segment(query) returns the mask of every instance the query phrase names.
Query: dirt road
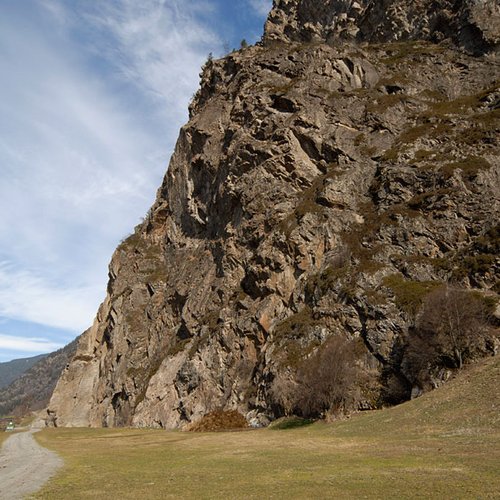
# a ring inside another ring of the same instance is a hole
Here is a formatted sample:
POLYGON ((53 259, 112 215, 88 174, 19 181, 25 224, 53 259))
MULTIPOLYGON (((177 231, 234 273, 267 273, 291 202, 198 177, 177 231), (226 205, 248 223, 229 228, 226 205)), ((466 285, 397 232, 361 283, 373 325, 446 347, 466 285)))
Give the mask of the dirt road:
POLYGON ((62 459, 55 453, 40 446, 33 437, 34 430, 13 434, 5 441, 0 453, 0 499, 5 500, 23 499, 26 495, 34 493, 48 480, 63 463, 62 459))

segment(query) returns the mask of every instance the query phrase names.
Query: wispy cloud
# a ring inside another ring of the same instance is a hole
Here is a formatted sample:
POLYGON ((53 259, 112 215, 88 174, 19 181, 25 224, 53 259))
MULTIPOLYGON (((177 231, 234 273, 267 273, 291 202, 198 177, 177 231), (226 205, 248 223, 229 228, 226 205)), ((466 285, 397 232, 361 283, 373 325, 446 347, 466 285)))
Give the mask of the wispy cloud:
POLYGON ((8 335, 0 333, 0 350, 5 350, 29 353, 48 353, 61 348, 64 345, 42 338, 25 338, 8 335))
POLYGON ((65 287, 58 284, 48 284, 46 277, 39 277, 25 270, 19 271, 5 264, 0 264, 0 316, 46 325, 79 333, 89 326, 99 304, 99 300, 103 299, 104 290, 98 286, 65 287))
POLYGON ((186 103, 190 98, 197 83, 200 67, 209 52, 222 44, 215 32, 200 22, 200 15, 207 15, 213 8, 212 3, 190 0, 144 0, 140 2, 133 0, 122 0, 118 2, 100 2, 85 13, 86 20, 102 33, 113 37, 114 43, 105 45, 99 37, 95 43, 93 48, 102 54, 104 49, 105 58, 114 65, 121 77, 129 80, 152 99, 161 103, 163 113, 168 115, 169 120, 186 117, 186 103))

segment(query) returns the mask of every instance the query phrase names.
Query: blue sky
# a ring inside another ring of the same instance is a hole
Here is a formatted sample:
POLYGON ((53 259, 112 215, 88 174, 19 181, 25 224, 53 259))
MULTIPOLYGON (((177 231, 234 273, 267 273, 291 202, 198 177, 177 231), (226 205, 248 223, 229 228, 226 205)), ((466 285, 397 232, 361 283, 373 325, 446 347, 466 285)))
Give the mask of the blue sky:
POLYGON ((180 126, 187 121, 188 102, 198 86, 200 68, 210 51, 218 58, 229 48, 238 47, 242 38, 252 43, 259 39, 272 0, 0 0, 0 271, 0 362, 51 351, 63 346, 91 325, 98 306, 105 296, 108 262, 117 243, 133 230, 152 203, 168 164, 180 126))

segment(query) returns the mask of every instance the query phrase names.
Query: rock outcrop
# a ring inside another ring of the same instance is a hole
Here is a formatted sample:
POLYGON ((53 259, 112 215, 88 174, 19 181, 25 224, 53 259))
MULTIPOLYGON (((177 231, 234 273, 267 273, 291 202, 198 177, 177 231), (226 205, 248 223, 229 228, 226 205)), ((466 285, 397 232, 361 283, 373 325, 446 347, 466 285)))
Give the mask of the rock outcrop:
POLYGON ((190 107, 190 121, 183 127, 168 170, 147 219, 117 249, 110 264, 107 296, 92 327, 81 336, 76 356, 63 373, 48 408, 58 425, 181 427, 214 410, 239 410, 251 425, 262 425, 285 411, 276 394, 276 380, 293 381, 298 366, 333 336, 360 340, 359 364, 370 371, 373 382, 359 398, 359 405, 371 408, 397 382, 408 398, 412 388, 402 361, 402 346, 424 292, 449 280, 497 301, 499 289, 500 164, 498 154, 500 92, 494 17, 498 12, 496 2, 276 0, 267 24, 263 43, 206 63, 201 76, 201 86, 190 107))
POLYGON ((307 0, 276 0, 265 27, 265 37, 266 41, 281 40, 300 42, 309 42, 318 41, 336 44, 340 40, 376 43, 382 43, 420 39, 438 42, 448 38, 475 54, 481 54, 498 48, 500 41, 500 4, 495 0, 402 0, 329 0, 325 1, 307 0))

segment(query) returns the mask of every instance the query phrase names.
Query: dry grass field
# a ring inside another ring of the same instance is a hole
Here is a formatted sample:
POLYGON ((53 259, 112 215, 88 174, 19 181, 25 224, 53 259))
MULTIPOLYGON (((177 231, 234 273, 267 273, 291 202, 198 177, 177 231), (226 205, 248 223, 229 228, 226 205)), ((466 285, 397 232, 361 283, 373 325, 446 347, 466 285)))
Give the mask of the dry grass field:
POLYGON ((470 367, 445 386, 418 399, 390 409, 356 415, 351 419, 331 424, 318 423, 304 427, 286 430, 269 429, 219 433, 193 433, 130 429, 64 429, 46 430, 36 435, 41 444, 60 453, 67 464, 36 497, 42 499, 66 499, 247 498, 337 498, 454 498, 500 498, 500 358, 491 358, 480 364, 470 367))
POLYGON ((0 431, 0 447, 2 446, 4 441, 9 437, 10 433, 2 431, 0 431))

